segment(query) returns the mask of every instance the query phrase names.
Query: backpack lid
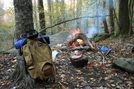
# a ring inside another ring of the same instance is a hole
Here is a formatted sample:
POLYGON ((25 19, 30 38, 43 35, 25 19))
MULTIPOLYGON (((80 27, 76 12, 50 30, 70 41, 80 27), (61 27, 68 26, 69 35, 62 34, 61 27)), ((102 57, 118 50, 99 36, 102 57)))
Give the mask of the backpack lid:
POLYGON ((37 31, 33 29, 33 30, 26 31, 26 38, 33 39, 33 38, 37 38, 38 36, 38 32, 37 31))

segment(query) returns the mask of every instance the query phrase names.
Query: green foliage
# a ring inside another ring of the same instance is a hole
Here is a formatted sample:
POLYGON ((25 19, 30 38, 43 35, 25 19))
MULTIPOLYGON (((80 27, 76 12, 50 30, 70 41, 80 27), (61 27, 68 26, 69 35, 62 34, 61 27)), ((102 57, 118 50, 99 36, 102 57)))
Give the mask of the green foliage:
POLYGON ((111 35, 111 37, 109 38, 119 39, 123 37, 122 35, 114 36, 116 35, 111 35))
POLYGON ((0 52, 6 51, 7 50, 11 48, 12 46, 13 48, 14 40, 14 27, 13 26, 9 26, 10 28, 11 29, 7 28, 6 27, 8 27, 4 25, 5 27, 0 27, 0 52))
POLYGON ((105 34, 100 34, 93 37, 95 38, 91 39, 95 42, 100 42, 98 41, 104 40, 110 37, 111 35, 112 34, 108 34, 104 33, 105 34))
POLYGON ((9 8, 4 12, 7 14, 14 14, 14 8, 11 7, 9 8))
POLYGON ((4 27, 9 29, 10 28, 14 26, 12 25, 11 25, 4 23, 0 23, 0 27, 4 27))

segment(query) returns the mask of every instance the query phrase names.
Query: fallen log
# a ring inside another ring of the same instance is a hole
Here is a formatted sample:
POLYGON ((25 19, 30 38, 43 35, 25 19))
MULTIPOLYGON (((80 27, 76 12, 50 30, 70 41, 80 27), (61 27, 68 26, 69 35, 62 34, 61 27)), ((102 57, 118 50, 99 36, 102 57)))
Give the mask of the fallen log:
POLYGON ((78 46, 71 49, 74 49, 72 50, 76 49, 83 49, 87 50, 90 49, 94 49, 95 48, 93 44, 91 42, 87 37, 85 34, 81 33, 78 33, 68 41, 64 44, 69 47, 72 46, 73 42, 74 43, 78 46), (81 39, 85 42, 81 44, 80 44, 76 42, 77 39, 81 39), (84 47, 84 46, 85 46, 86 47, 84 47), (87 46, 88 46, 88 47, 87 48, 87 46), (82 48, 82 47, 83 47, 83 48, 82 48))
POLYGON ((74 48, 71 48, 72 51, 77 50, 84 50, 88 51, 92 49, 88 46, 86 46, 82 47, 84 46, 80 47, 82 46, 78 46, 74 48))

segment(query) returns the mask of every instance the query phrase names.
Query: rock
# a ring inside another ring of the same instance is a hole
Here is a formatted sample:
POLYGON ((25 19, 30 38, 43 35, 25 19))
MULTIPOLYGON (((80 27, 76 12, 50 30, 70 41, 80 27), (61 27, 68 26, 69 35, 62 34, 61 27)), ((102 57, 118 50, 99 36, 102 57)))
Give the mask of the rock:
POLYGON ((13 48, 12 48, 5 52, 5 54, 18 54, 19 53, 17 49, 15 47, 13 48))
POLYGON ((132 73, 134 73, 134 59, 132 58, 122 58, 124 59, 119 59, 115 61, 112 63, 112 67, 119 68, 125 71, 132 73))
POLYGON ((58 44, 64 44, 62 43, 66 42, 66 40, 70 37, 68 36, 72 34, 71 33, 67 31, 63 31, 56 34, 48 36, 50 37, 50 45, 49 43, 50 47, 52 47, 58 44))

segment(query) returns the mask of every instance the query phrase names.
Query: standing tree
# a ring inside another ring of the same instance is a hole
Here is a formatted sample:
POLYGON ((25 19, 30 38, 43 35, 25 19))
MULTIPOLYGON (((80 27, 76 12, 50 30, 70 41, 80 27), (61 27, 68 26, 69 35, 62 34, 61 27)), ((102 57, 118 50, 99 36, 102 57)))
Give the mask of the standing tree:
POLYGON ((14 4, 15 14, 15 18, 16 22, 15 20, 16 24, 15 22, 16 28, 16 38, 19 39, 25 32, 26 31, 30 30, 34 28, 33 25, 33 19, 32 14, 33 16, 32 8, 32 4, 31 0, 14 0, 14 4))
POLYGON ((133 13, 134 7, 134 0, 129 0, 129 6, 128 4, 129 8, 128 6, 129 11, 129 15, 130 25, 129 34, 133 33, 132 30, 133 32, 132 27, 133 15, 134 11, 133 13))
MULTIPOLYGON (((47 0, 48 8, 48 12, 50 13, 49 16, 49 20, 51 27, 52 25, 52 13, 51 15, 52 9, 52 0, 47 0)), ((50 33, 52 36, 53 33, 52 28, 50 28, 50 33)))
POLYGON ((106 1, 104 0, 102 2, 103 6, 102 4, 103 7, 102 12, 102 21, 104 25, 104 29, 105 33, 109 33, 107 23, 106 18, 105 14, 106 16, 106 8, 105 10, 106 6, 106 1))
MULTIPOLYGON (((34 28, 33 23, 33 17, 32 4, 32 0, 14 0, 15 17, 16 23, 15 22, 16 29, 16 38, 18 39, 22 37, 25 32, 33 29, 34 28)), ((18 54, 17 59, 17 63, 14 71, 10 77, 8 78, 11 80, 13 80, 13 82, 9 87, 9 88, 13 87, 16 82, 20 80, 23 80, 27 83, 25 84, 30 84, 32 88, 33 81, 30 77, 26 70, 25 62, 23 56, 19 56, 18 54)))
POLYGON ((114 11, 113 0, 109 0, 109 15, 110 13, 109 22, 110 27, 109 32, 110 34, 114 32, 114 15, 113 17, 114 11))
POLYGON ((38 19, 37 16, 37 7, 36 0, 34 0, 33 3, 33 16, 34 20, 33 18, 34 24, 34 28, 37 29, 38 29, 39 25, 38 19))
POLYGON ((128 5, 128 0, 119 0, 119 26, 120 34, 123 35, 128 35, 129 29, 129 23, 130 25, 129 18, 128 5))
MULTIPOLYGON (((43 4, 43 0, 38 0, 38 4, 39 14, 39 18, 40 28, 41 30, 45 28, 46 26, 45 19, 44 8, 43 4)), ((44 30, 42 34, 45 35, 46 35, 46 30, 44 30)))
MULTIPOLYGON (((59 0, 56 0, 56 6, 55 10, 56 14, 56 21, 54 22, 58 23, 61 22, 61 14, 60 9, 61 11, 61 5, 59 0)), ((59 31, 60 33, 61 29, 60 25, 56 26, 57 28, 56 27, 57 31, 58 33, 59 31)))
MULTIPOLYGON (((77 16, 75 17, 77 17, 81 16, 82 10, 82 0, 77 0, 77 9, 76 14, 77 16)), ((79 28, 81 28, 81 19, 79 20, 77 20, 77 25, 76 29, 79 28)))
MULTIPOLYGON (((61 0, 62 5, 61 14, 63 18, 62 17, 62 21, 65 21, 65 0, 61 0)), ((63 27, 66 27, 66 23, 65 24, 64 22, 63 27)))

